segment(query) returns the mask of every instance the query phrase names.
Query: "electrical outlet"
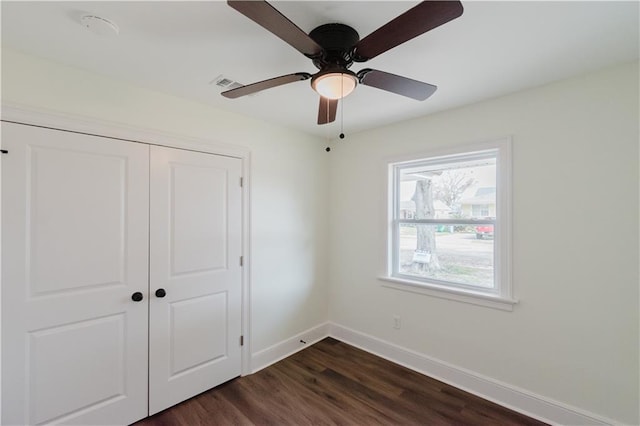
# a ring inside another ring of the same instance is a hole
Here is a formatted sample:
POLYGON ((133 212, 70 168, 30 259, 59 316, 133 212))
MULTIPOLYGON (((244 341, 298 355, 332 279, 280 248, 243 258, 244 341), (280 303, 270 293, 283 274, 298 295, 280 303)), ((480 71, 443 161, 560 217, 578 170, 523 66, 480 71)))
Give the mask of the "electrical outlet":
POLYGON ((393 318, 393 328, 396 329, 400 329, 401 327, 401 317, 398 315, 394 315, 393 318))

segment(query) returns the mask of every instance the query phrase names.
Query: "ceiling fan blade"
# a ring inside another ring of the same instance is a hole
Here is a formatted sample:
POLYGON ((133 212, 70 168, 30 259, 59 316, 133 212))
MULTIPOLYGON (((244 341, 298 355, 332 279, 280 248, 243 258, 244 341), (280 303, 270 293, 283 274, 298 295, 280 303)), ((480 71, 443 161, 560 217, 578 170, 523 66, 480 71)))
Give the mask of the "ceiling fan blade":
POLYGON ((320 125, 329 123, 335 121, 338 103, 338 99, 331 99, 320 97, 318 116, 318 124, 320 125))
POLYGON ((267 2, 261 0, 243 1, 227 0, 228 5, 244 15, 280 38, 305 55, 311 57, 319 55, 322 51, 322 47, 319 45, 297 26, 267 2))
POLYGON ((369 69, 362 69, 357 75, 361 84, 373 87, 411 98, 422 101, 428 98, 437 90, 437 86, 389 73, 381 71, 369 69))
POLYGON ((305 80, 311 78, 311 74, 305 73, 295 73, 277 77, 247 85, 246 85, 222 92, 222 96, 233 99, 258 92, 263 90, 298 81, 305 80))
POLYGON ((361 40, 355 47, 355 53, 354 60, 360 62, 366 61, 413 38, 450 21, 462 15, 463 7, 459 0, 452 1, 424 1, 376 30, 361 40))

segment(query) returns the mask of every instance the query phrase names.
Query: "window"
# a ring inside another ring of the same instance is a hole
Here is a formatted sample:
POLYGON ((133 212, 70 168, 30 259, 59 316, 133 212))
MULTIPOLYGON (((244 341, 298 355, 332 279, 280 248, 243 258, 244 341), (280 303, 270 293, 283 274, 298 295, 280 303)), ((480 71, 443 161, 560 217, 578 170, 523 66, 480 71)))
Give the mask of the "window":
POLYGON ((384 280, 392 282, 388 286, 510 310, 515 302, 512 298, 510 280, 510 205, 510 141, 502 141, 420 158, 389 163, 389 225, 388 270, 384 280))
POLYGON ((472 206, 472 217, 484 217, 489 216, 489 205, 485 204, 480 205, 476 204, 475 204, 473 205, 472 206))

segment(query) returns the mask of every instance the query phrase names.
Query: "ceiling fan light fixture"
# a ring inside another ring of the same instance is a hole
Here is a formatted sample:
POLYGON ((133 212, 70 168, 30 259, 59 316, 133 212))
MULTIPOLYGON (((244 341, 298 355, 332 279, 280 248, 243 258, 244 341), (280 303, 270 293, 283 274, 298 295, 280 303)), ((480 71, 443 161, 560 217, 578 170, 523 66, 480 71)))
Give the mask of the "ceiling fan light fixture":
POLYGON ((349 71, 332 71, 318 74, 312 78, 311 84, 313 89, 321 96, 328 99, 341 99, 353 92, 357 84, 357 77, 349 71))

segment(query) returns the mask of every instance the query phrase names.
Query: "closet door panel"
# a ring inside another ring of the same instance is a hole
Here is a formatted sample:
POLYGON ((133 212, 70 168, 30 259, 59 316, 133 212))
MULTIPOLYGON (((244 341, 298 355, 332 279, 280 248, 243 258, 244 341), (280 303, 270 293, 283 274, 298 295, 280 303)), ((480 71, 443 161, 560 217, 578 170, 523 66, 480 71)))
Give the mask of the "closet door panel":
POLYGON ((171 216, 171 231, 174 239, 171 243, 171 277, 177 277, 195 273, 206 273, 227 269, 227 237, 226 226, 227 202, 226 198, 227 186, 227 169, 176 165, 171 165, 171 216))
POLYGON ((239 340, 241 329, 241 271, 239 262, 241 251, 241 198, 240 177, 241 163, 239 159, 151 146, 150 239, 150 366, 150 415, 240 375, 241 361, 239 340), (159 298, 154 294, 159 288, 167 294, 159 298))
POLYGON ((131 300, 132 293, 140 292, 147 298, 148 289, 148 146, 73 133, 8 123, 2 123, 3 148, 10 152, 2 157, 2 348, 3 424, 76 423, 130 423, 147 415, 147 348, 148 306, 131 300))
POLYGON ((30 268, 29 291, 32 296, 67 293, 84 288, 122 285, 125 276, 126 218, 124 214, 127 173, 127 157, 32 145, 28 150, 29 190, 31 241, 29 253, 30 268))

